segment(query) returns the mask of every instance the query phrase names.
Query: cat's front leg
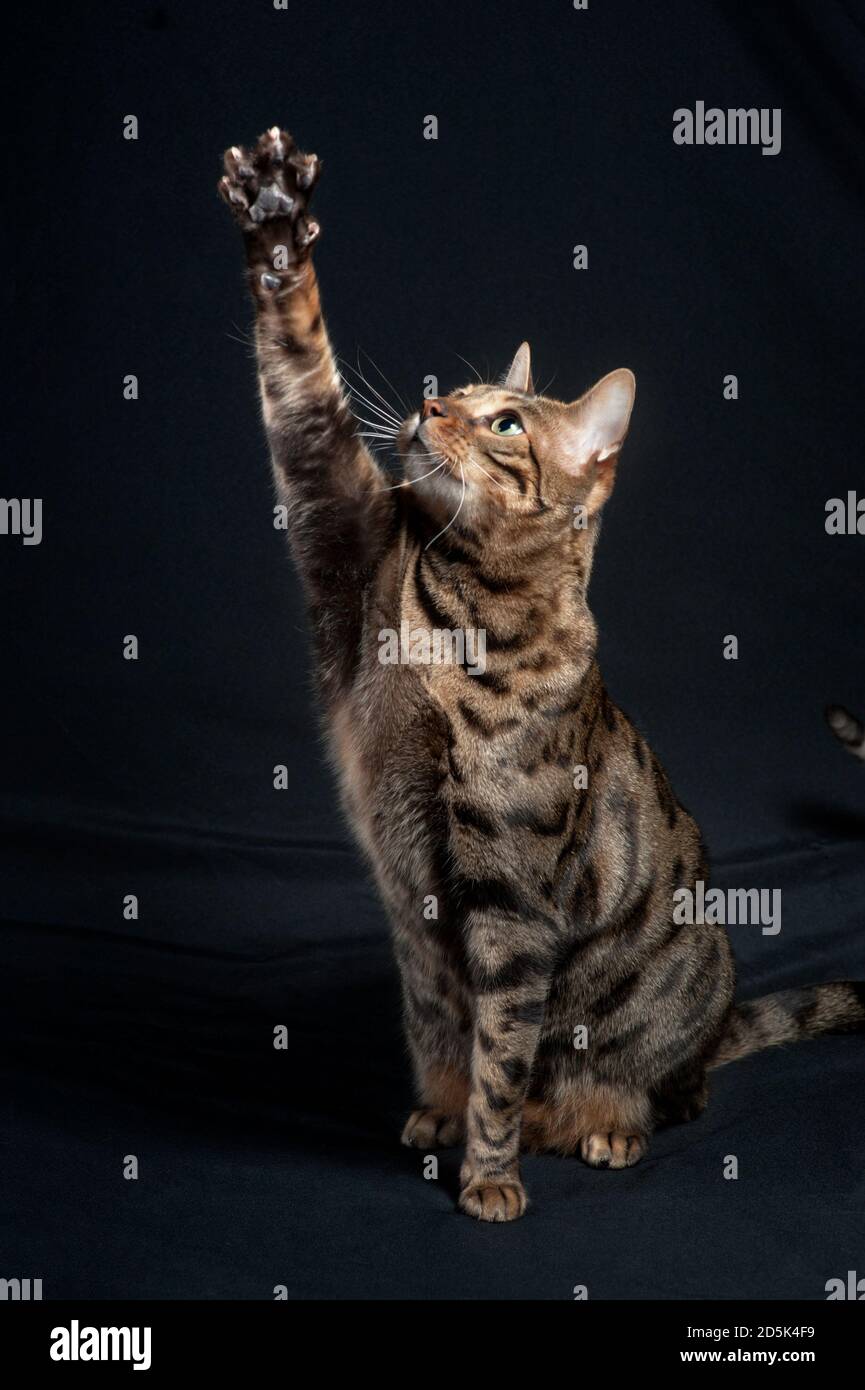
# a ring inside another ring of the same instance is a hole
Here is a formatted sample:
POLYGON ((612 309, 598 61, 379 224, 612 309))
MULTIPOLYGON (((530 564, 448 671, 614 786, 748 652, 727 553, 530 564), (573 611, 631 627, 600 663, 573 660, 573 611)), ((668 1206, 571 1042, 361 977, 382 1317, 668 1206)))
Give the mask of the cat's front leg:
POLYGON ((283 471, 289 488, 304 487, 304 458, 316 458, 327 449, 335 453, 349 472, 362 453, 341 387, 325 329, 311 251, 319 235, 319 224, 309 215, 308 204, 321 170, 318 157, 299 153, 290 134, 274 127, 263 135, 251 151, 235 145, 224 154, 225 173, 218 187, 244 237, 250 289, 257 309, 256 343, 262 406, 278 476, 283 471), (315 419, 324 438, 316 439, 315 419), (330 427, 321 431, 324 420, 330 427))
POLYGON ((252 151, 235 146, 226 151, 219 190, 244 236, 250 289, 256 305, 256 345, 262 406, 279 494, 287 508, 289 540, 328 647, 327 665, 339 664, 356 639, 361 586, 386 538, 394 504, 385 477, 363 445, 339 375, 322 316, 318 284, 310 253, 319 236, 319 225, 309 214, 308 202, 321 170, 317 156, 301 154, 289 133, 275 127, 263 134, 252 151))
POLYGON ((467 1146, 461 1174, 459 1206, 465 1213, 485 1221, 510 1221, 523 1215, 528 1201, 520 1176, 519 1159, 522 1117, 542 1025, 553 963, 542 946, 528 953, 514 942, 514 920, 493 920, 487 912, 470 924, 468 937, 472 980, 476 995, 470 1097, 467 1113, 467 1146))

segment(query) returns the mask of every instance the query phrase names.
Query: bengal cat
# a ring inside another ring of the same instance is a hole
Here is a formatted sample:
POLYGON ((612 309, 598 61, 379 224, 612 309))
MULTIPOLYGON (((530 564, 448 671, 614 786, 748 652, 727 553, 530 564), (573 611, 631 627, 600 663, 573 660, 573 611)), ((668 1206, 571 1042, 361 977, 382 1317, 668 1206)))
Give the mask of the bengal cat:
POLYGON ((251 152, 230 148, 220 189, 243 233, 253 300, 261 401, 279 496, 290 512, 290 546, 308 598, 323 711, 347 815, 371 863, 391 923, 419 1104, 405 1126, 402 1142, 422 1149, 465 1142, 459 1206, 482 1221, 506 1221, 522 1215, 527 1202, 518 1167, 520 1147, 576 1153, 594 1167, 624 1168, 638 1162, 656 1125, 696 1117, 706 1104, 708 1068, 775 1043, 863 1025, 863 988, 843 982, 790 990, 734 1008, 734 964, 723 928, 674 923, 671 895, 707 875, 702 839, 649 746, 608 696, 595 659, 596 629, 586 598, 602 508, 610 494, 635 397, 631 371, 614 370, 572 405, 534 393, 527 344, 521 345, 502 384, 475 384, 430 401, 402 423, 396 440, 405 480, 394 487, 363 444, 325 331, 311 251, 320 231, 307 206, 321 167, 316 157, 299 153, 290 135, 273 127, 251 152), (455 660, 382 663, 380 633, 407 630, 485 632, 486 669, 472 672, 455 660), (574 1046, 582 1027, 588 1046, 574 1046))

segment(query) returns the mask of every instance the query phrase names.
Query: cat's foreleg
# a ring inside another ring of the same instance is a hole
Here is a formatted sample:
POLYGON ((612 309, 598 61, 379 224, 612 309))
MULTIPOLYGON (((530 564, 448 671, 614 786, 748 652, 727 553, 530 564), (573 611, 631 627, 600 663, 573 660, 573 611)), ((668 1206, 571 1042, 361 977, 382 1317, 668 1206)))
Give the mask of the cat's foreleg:
POLYGON ((420 1149, 455 1146, 463 1141, 465 1129, 465 1115, 469 1094, 471 1009, 461 981, 451 967, 442 945, 411 923, 405 933, 398 932, 397 956, 402 977, 404 1026, 412 1060, 418 1108, 411 1112, 402 1132, 402 1144, 420 1149))
POLYGON ((512 920, 497 921, 485 912, 478 921, 470 922, 468 937, 475 1006, 470 1097, 467 1113, 466 1155, 461 1174, 459 1206, 468 1214, 487 1221, 509 1221, 522 1215, 528 1203, 519 1168, 522 1117, 543 1020, 553 964, 545 961, 542 949, 530 957, 510 944, 514 925, 512 920))
POLYGON ((321 170, 317 156, 301 154, 288 133, 273 127, 250 152, 236 146, 226 151, 219 190, 244 235, 249 285, 256 307, 255 337, 261 399, 278 492, 287 507, 289 539, 313 603, 327 602, 336 581, 349 590, 368 569, 374 548, 386 530, 391 498, 384 476, 358 437, 358 427, 342 385, 324 324, 311 252, 320 230, 308 212, 308 200, 321 170))

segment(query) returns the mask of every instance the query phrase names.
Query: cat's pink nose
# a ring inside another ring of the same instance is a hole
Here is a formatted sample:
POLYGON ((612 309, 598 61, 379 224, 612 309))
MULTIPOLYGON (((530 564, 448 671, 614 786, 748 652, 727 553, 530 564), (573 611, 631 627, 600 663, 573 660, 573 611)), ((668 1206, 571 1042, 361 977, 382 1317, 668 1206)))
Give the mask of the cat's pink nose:
POLYGON ((424 400, 421 411, 421 417, 424 421, 432 417, 445 417, 449 414, 445 404, 440 398, 433 398, 424 400))

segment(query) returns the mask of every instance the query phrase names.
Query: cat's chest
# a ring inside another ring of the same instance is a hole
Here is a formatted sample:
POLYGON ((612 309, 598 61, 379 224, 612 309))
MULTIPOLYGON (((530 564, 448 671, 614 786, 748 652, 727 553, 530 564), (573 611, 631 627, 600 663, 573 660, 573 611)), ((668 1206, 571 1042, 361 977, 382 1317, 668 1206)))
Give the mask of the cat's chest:
POLYGON ((483 629, 435 624, 419 600, 411 569, 407 579, 371 607, 362 648, 363 659, 349 696, 336 714, 333 744, 340 767, 344 801, 357 834, 386 878, 423 883, 436 876, 436 861, 443 855, 470 873, 481 850, 516 858, 517 844, 527 825, 541 827, 540 846, 552 850, 561 809, 567 802, 574 758, 573 715, 564 713, 581 674, 562 643, 547 639, 544 623, 503 626, 489 634, 483 629))
POLYGON ((549 798, 553 782, 563 780, 575 749, 571 707, 584 675, 585 661, 569 652, 561 630, 553 637, 548 615, 521 623, 515 612, 497 610, 486 627, 482 619, 473 626, 434 627, 418 592, 416 575, 412 571, 402 590, 399 635, 388 653, 420 693, 420 717, 437 723, 447 736, 439 770, 441 794, 450 806, 467 801, 492 804, 505 814, 512 806, 549 798))

